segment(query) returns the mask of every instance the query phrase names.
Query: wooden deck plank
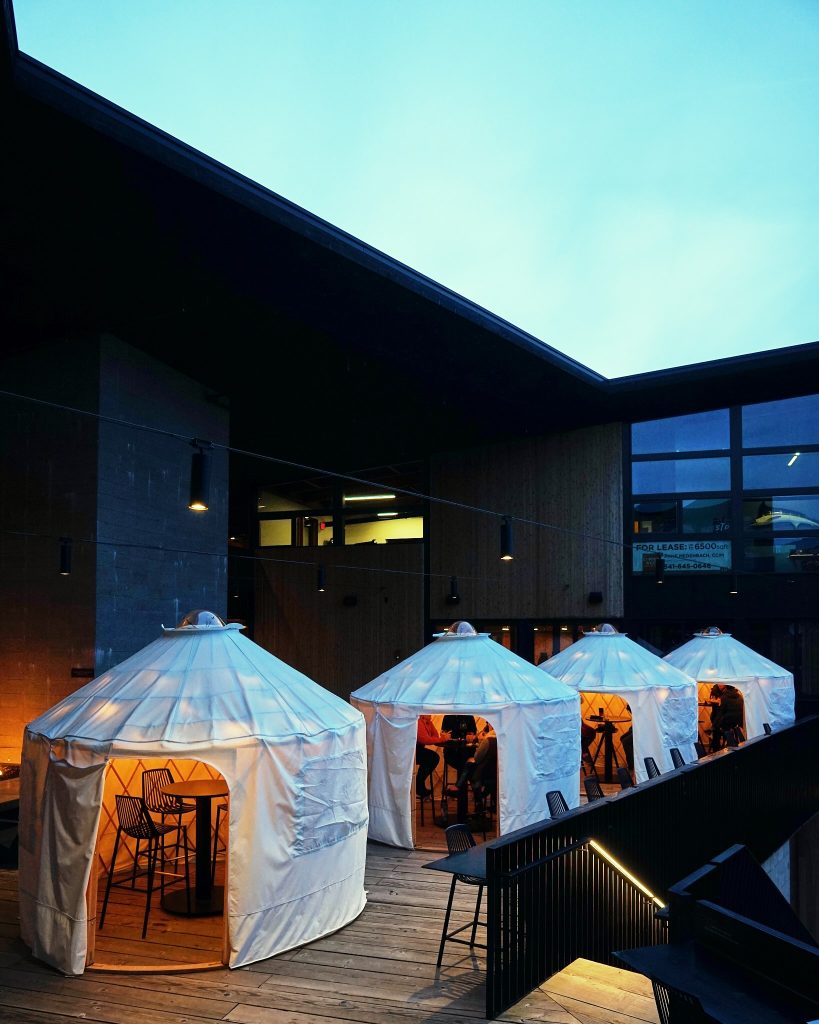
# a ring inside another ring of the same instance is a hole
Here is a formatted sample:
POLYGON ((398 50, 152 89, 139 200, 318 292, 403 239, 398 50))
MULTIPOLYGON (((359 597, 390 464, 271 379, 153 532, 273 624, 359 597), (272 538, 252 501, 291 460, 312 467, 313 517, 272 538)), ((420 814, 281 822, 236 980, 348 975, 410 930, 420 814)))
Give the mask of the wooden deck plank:
MULTIPOLYGON (((314 942, 241 969, 220 968, 193 974, 180 970, 156 974, 158 968, 197 962, 219 947, 223 919, 174 917, 152 907, 147 941, 140 940, 144 895, 123 888, 112 896, 105 928, 97 934, 97 956, 124 970, 88 971, 78 978, 68 978, 36 960, 20 939, 15 871, 0 870, 0 1024, 61 1024, 78 1019, 112 1024, 206 1024, 218 1020, 241 1024, 476 1024, 484 1019, 485 951, 447 944, 441 970, 435 967, 450 879, 446 874, 427 871, 422 865, 441 855, 441 849, 402 850, 370 842, 365 879, 368 900, 362 912, 352 923, 314 942), (136 963, 150 970, 142 975, 125 970, 136 963)), ((526 1024, 643 1024, 657 1021, 649 982, 637 975, 579 960, 502 1015, 501 1020, 526 1024)), ((475 891, 459 887, 454 904, 457 924, 472 919, 475 891)))

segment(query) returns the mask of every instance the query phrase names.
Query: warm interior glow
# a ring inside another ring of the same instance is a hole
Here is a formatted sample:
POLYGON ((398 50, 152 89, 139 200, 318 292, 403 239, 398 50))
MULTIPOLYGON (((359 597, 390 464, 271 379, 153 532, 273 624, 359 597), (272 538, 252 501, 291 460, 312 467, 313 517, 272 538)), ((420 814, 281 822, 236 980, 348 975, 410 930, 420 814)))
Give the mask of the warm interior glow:
POLYGON ((513 560, 513 556, 510 554, 505 554, 501 555, 501 560, 508 561, 509 561, 513 560))
POLYGON ((642 892, 656 903, 660 908, 664 908, 665 904, 657 897, 642 883, 622 865, 595 840, 590 840, 589 843, 592 848, 626 878, 642 892))
POLYGON ((189 504, 188 509, 195 511, 208 511, 208 505, 200 501, 197 501, 189 504))

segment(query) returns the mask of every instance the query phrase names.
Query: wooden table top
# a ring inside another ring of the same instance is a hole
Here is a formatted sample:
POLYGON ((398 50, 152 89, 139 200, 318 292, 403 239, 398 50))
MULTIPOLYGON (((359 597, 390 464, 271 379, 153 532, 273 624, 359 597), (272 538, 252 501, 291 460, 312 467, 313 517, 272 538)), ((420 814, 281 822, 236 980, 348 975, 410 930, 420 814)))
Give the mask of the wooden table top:
POLYGON ((161 791, 169 796, 190 798, 205 797, 216 797, 229 795, 229 789, 225 780, 207 779, 198 779, 196 780, 180 781, 167 784, 161 787, 161 791))

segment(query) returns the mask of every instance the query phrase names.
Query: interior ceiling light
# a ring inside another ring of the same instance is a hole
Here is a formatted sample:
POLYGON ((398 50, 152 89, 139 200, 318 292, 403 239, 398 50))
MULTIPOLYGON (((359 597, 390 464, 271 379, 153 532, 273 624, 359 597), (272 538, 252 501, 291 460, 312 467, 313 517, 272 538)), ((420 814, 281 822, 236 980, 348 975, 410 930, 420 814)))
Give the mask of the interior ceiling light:
POLYGON ((397 497, 392 493, 376 493, 378 494, 362 495, 344 495, 344 502, 365 502, 370 501, 393 500, 397 497))
POLYGON ((795 452, 788 461, 787 466, 789 468, 794 465, 801 453, 799 452, 795 452))
POLYGON ((387 511, 385 512, 378 512, 377 517, 381 518, 394 517, 398 515, 398 511, 387 511))

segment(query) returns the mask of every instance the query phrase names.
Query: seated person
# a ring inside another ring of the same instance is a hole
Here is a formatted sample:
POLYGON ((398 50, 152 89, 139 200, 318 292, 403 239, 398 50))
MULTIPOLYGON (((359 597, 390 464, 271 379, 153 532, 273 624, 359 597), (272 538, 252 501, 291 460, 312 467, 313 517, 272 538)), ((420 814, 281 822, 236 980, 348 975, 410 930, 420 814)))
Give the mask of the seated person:
POLYGON ((439 733, 434 724, 430 715, 420 715, 417 723, 416 761, 418 768, 416 774, 416 795, 423 797, 430 796, 432 792, 432 786, 427 784, 440 761, 440 755, 429 747, 437 745, 444 745, 449 737, 444 733, 439 733))
POLYGON ((462 770, 457 783, 459 787, 469 782, 477 800, 490 791, 494 791, 497 767, 497 738, 494 730, 488 722, 481 732, 480 737, 474 756, 468 759, 462 770))
MULTIPOLYGON (((719 706, 712 710, 712 749, 717 749, 713 745, 716 742, 720 748, 725 742, 726 733, 735 728, 743 729, 743 721, 744 703, 741 693, 734 687, 726 684, 720 686, 719 701, 719 706)), ((713 696, 715 687, 711 690, 713 696)))
POLYGON ((592 744, 596 737, 597 733, 596 729, 585 721, 581 721, 581 758, 586 761, 591 769, 594 770, 594 762, 592 752, 592 744))
MULTIPOLYGON (((629 771, 634 772, 633 735, 633 721, 624 732, 620 736, 620 741, 625 754, 629 771)), ((625 708, 628 713, 631 714, 630 704, 626 704, 625 708)))
MULTIPOLYGON (((477 732, 477 726, 473 715, 454 715, 448 714, 443 717, 442 724, 442 730, 450 735, 453 740, 465 741, 471 737, 473 740, 477 732)), ((444 747, 444 757, 445 763, 454 769, 457 777, 467 760, 475 751, 475 743, 463 742, 449 743, 444 747)))

